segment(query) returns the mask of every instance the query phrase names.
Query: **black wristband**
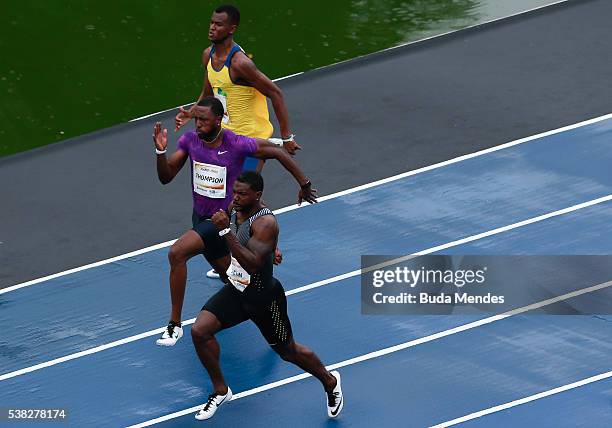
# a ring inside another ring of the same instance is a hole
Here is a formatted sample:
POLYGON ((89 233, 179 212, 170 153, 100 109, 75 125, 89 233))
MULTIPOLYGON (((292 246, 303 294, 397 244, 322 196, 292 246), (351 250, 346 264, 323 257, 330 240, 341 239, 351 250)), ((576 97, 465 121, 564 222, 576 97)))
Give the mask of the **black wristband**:
POLYGON ((299 186, 303 189, 308 187, 311 186, 311 181, 309 180, 307 180, 306 183, 302 184, 304 185, 299 186))

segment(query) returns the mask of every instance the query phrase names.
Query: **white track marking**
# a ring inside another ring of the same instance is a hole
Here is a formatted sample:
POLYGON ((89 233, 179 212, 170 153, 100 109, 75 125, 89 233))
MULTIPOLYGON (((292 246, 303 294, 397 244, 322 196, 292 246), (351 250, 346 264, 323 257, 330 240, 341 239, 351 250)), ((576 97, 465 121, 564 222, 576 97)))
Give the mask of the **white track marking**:
POLYGON ((612 377, 612 371, 608 371, 585 379, 536 394, 486 409, 463 416, 431 427, 432 428, 444 428, 448 427, 487 415, 540 399, 576 388, 592 383, 612 377))
MULTIPOLYGON (((443 250, 494 235, 559 216, 605 202, 612 200, 612 194, 603 197, 552 212, 509 225, 436 246, 364 269, 365 272, 401 262, 420 255, 424 255, 443 250)), ((0 375, 0 381, 8 379, 92 354, 162 333, 165 327, 152 330, 96 347, 42 363, 4 374, 0 375)), ((287 291, 286 295, 291 295, 334 283, 361 274, 361 269, 350 272, 287 291)), ((195 317, 182 322, 183 326, 195 323, 195 317)))
MULTIPOLYGON (((395 181, 429 171, 505 149, 531 141, 571 130, 577 128, 586 126, 612 118, 612 113, 563 127, 510 142, 487 149, 464 155, 428 166, 406 172, 324 196, 318 199, 320 203, 343 196, 395 181)), ((171 246, 176 240, 171 240, 128 253, 71 269, 0 289, 0 295, 6 293, 53 279, 88 269, 142 254, 159 249, 171 246)), ((296 204, 272 211, 276 215, 305 207, 307 204, 299 205, 296 204)))
MULTIPOLYGON (((426 343, 502 320, 509 317, 533 310, 571 298, 612 286, 612 280, 604 283, 598 284, 590 287, 509 311, 502 314, 489 317, 446 330, 424 337, 406 342, 346 360, 327 366, 327 370, 333 370, 376 358, 380 357, 426 343)), ((304 373, 299 375, 287 378, 235 394, 231 401, 232 401, 305 379, 312 375, 304 373)), ((199 405, 131 426, 128 428, 141 428, 189 414, 198 410, 203 406, 199 405)))

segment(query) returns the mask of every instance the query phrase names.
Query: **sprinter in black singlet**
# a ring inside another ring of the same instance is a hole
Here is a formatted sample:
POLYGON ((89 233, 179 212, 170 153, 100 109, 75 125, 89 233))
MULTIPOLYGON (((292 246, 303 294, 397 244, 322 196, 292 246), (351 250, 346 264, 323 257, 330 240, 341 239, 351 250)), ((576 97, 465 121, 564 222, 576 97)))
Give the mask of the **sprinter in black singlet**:
POLYGON ((225 382, 219 360, 220 348, 214 334, 250 319, 255 323, 270 346, 284 360, 295 364, 318 379, 322 383, 327 395, 328 417, 337 417, 343 406, 340 375, 337 371, 329 372, 312 350, 294 341, 287 311, 287 302, 282 284, 273 276, 273 260, 279 232, 278 224, 272 212, 260 202, 263 189, 263 179, 256 171, 246 171, 236 179, 233 189, 233 208, 229 217, 225 211, 219 211, 212 216, 211 221, 229 246, 232 260, 228 272, 228 283, 207 301, 191 329, 193 342, 199 357, 211 379, 214 390, 195 417, 201 420, 211 418, 219 406, 232 399, 232 391, 225 382))

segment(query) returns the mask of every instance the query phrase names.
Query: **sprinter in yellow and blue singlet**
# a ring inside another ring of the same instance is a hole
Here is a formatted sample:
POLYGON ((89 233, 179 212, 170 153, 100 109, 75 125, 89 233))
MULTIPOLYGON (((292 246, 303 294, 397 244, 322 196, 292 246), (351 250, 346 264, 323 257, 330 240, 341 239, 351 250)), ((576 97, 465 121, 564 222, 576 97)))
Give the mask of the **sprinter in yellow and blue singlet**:
MULTIPOLYGON (((269 116, 266 97, 253 87, 236 84, 232 81, 230 73, 231 62, 234 55, 239 52, 244 53, 243 49, 235 43, 219 71, 215 69, 212 61, 208 60, 207 69, 207 75, 214 97, 221 101, 225 110, 222 126, 240 135, 244 135, 254 138, 266 139, 272 136, 273 128, 269 116)), ((243 170, 256 170, 258 160, 249 156, 245 161, 243 170)), ((209 57, 213 56, 215 52, 215 44, 211 46, 209 57)))
MULTIPOLYGON (((237 134, 252 137, 266 139, 272 135, 273 127, 269 118, 266 98, 270 99, 279 123, 281 136, 284 141, 283 146, 291 155, 301 148, 296 143, 290 128, 287 110, 281 89, 259 70, 253 62, 233 40, 233 35, 239 23, 241 13, 233 6, 225 5, 217 8, 211 18, 208 37, 213 44, 203 51, 202 62, 205 70, 203 88, 198 101, 207 96, 214 96, 221 101, 225 109, 223 127, 229 129, 237 134)), ((192 118, 191 110, 181 108, 175 120, 177 130, 192 118)), ((264 163, 253 158, 248 158, 245 162, 244 169, 261 171, 264 163)))
MULTIPOLYGON (((211 60, 207 66, 207 74, 214 96, 221 101, 225 109, 222 125, 237 134, 257 138, 267 139, 272 135, 273 127, 269 119, 266 97, 253 87, 234 84, 230 76, 230 69, 232 57, 238 52, 245 53, 238 44, 234 44, 221 69, 216 71, 211 60)), ((212 45, 210 55, 214 55, 216 46, 212 45)))

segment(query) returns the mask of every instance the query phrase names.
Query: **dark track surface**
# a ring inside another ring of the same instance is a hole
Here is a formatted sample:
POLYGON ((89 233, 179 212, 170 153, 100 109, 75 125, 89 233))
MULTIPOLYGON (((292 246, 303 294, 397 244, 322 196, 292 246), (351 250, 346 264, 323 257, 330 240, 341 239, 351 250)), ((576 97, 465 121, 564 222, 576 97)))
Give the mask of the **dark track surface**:
MULTIPOLYGON (((612 15, 612 1, 573 1, 517 17, 318 70, 280 82, 289 105, 292 126, 304 148, 297 159, 323 195, 524 137, 612 112, 612 63, 609 59, 609 47, 612 35, 608 17, 612 15)), ((152 123, 159 119, 170 129, 174 111, 133 123, 124 124, 75 139, 0 160, 0 199, 2 203, 0 227, 0 288, 114 256, 176 238, 190 226, 191 203, 188 171, 183 170, 174 183, 164 187, 157 180, 151 134, 152 123)), ((270 161, 265 171, 266 185, 265 199, 273 209, 294 203, 298 187, 282 169, 270 161)))

